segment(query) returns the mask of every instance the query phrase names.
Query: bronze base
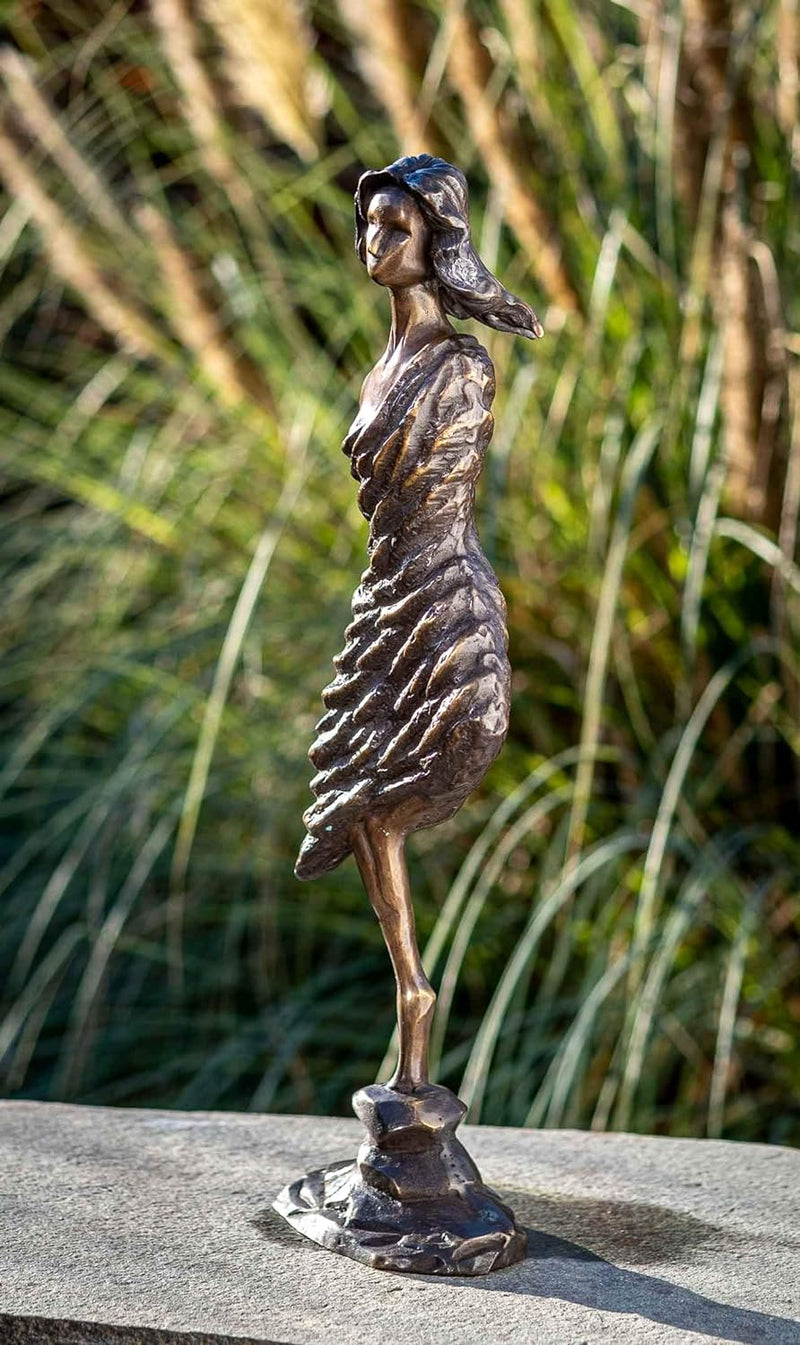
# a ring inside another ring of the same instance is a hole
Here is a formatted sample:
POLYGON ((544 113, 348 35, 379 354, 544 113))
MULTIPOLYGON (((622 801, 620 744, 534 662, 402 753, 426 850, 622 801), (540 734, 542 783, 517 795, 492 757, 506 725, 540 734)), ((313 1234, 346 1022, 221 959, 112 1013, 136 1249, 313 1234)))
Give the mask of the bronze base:
POLYGON ((343 1162, 308 1174, 285 1187, 273 1205, 303 1235, 323 1246, 377 1269, 443 1275, 479 1275, 514 1264, 525 1255, 525 1236, 516 1226, 512 1212, 482 1182, 477 1168, 454 1132, 466 1113, 465 1105, 448 1088, 426 1084, 405 1093, 381 1084, 361 1089, 352 1100, 356 1114, 368 1130, 355 1162, 343 1162))

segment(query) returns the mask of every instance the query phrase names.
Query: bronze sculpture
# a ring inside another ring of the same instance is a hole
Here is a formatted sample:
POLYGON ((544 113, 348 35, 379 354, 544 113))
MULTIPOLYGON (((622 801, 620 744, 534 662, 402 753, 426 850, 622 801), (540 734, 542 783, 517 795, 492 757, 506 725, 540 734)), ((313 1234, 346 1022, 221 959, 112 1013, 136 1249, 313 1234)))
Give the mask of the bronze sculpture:
POLYGON ((520 1259, 525 1244, 509 1210, 487 1189, 454 1132, 466 1109, 449 1090, 428 1082, 428 1042, 435 1000, 418 952, 404 852, 407 834, 451 817, 477 785, 499 751, 507 731, 510 677, 503 596, 479 542, 473 515, 475 488, 493 428, 494 371, 487 352, 474 337, 457 333, 446 315, 476 318, 492 327, 533 338, 544 332, 533 310, 502 287, 480 260, 470 240, 466 180, 456 167, 422 154, 362 175, 356 193, 356 248, 371 278, 391 292, 392 324, 388 347, 363 384, 359 411, 343 445, 359 487, 359 506, 369 522, 369 563, 355 594, 344 649, 334 661, 336 676, 322 694, 326 712, 309 755, 318 772, 311 783, 316 800, 303 817, 308 831, 295 868, 298 878, 316 878, 353 854, 386 940, 397 983, 399 1062, 390 1082, 359 1090, 353 1104, 369 1133, 356 1162, 313 1173, 284 1189, 275 1207, 314 1240, 379 1268, 453 1274, 479 1274, 520 1259))

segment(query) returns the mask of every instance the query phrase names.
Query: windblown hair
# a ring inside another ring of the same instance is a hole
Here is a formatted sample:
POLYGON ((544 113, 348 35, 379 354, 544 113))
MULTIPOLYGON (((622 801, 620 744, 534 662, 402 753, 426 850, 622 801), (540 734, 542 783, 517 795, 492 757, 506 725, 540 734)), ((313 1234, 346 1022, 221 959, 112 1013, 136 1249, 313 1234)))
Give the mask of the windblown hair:
POLYGON ((430 253, 432 266, 446 311, 459 319, 475 318, 490 327, 531 338, 541 337, 544 332, 538 317, 526 303, 506 290, 481 260, 471 240, 469 225, 468 189, 465 177, 459 170, 442 159, 424 154, 401 158, 382 170, 369 170, 361 176, 355 194, 356 250, 362 262, 366 263, 366 217, 369 200, 378 190, 399 186, 415 199, 432 231, 430 253))

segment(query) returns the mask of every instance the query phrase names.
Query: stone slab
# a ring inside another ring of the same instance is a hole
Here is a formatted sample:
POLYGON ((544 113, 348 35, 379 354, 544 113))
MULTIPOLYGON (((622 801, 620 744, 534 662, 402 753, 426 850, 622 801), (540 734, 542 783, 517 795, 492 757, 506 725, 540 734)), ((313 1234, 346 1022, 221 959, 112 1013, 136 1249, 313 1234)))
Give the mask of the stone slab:
POLYGON ((437 1279, 373 1271, 303 1240, 269 1208, 285 1182, 310 1168, 353 1156, 362 1131, 355 1120, 112 1109, 8 1101, 0 1104, 0 1342, 4 1345, 248 1345, 488 1345, 508 1341, 545 1345, 634 1345, 710 1341, 800 1345, 800 1152, 779 1147, 633 1136, 464 1126, 462 1133, 486 1180, 512 1205, 529 1232, 528 1256, 521 1265, 478 1279, 437 1279))

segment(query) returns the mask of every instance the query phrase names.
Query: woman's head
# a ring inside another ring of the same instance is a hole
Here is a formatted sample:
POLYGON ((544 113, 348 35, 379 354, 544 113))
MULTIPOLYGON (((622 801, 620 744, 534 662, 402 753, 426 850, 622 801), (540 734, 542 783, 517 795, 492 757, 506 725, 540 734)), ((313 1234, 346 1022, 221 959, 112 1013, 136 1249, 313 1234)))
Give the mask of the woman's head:
POLYGON ((418 205, 411 194, 398 186, 379 186, 367 201, 365 224, 365 261, 370 277, 378 283, 393 288, 418 284, 431 278, 432 270, 430 255, 431 231, 418 205))
POLYGON ((505 289, 481 260, 470 240, 467 184, 462 172, 444 161, 428 155, 401 158, 383 170, 363 173, 355 194, 356 250, 375 280, 390 287, 417 283, 426 278, 436 279, 445 310, 457 318, 475 318, 493 328, 534 338, 543 335, 543 328, 531 307, 505 289))

